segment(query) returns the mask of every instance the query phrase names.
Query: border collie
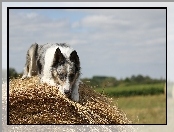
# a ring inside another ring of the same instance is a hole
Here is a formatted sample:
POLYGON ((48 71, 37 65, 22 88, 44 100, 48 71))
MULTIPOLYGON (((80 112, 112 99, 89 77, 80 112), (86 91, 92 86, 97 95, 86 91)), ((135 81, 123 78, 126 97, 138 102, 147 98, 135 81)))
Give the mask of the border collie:
POLYGON ((36 43, 31 45, 31 46, 27 52, 26 59, 26 63, 24 68, 24 72, 22 78, 22 79, 33 76, 38 75, 39 75, 41 84, 42 83, 46 83, 49 85, 58 87, 61 93, 66 95, 74 101, 78 102, 79 100, 79 93, 78 91, 80 79, 80 61, 76 51, 71 48, 71 47, 64 43, 49 44, 39 45, 36 43))

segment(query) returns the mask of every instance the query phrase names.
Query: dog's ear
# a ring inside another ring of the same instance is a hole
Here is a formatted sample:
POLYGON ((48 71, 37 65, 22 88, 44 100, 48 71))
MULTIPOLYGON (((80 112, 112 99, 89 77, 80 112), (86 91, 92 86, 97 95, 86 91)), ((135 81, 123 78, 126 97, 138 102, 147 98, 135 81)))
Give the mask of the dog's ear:
POLYGON ((74 50, 70 55, 70 61, 74 62, 78 71, 80 70, 80 61, 76 51, 74 50))
POLYGON ((65 62, 65 58, 61 52, 59 48, 57 48, 54 55, 53 62, 53 66, 52 64, 53 67, 57 65, 58 64, 64 64, 65 62))

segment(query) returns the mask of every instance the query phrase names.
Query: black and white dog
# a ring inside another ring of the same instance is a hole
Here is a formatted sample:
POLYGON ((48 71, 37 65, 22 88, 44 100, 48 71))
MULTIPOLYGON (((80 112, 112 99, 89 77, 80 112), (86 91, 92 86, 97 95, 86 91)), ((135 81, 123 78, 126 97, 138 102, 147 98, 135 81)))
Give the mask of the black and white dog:
POLYGON ((49 44, 39 45, 37 43, 33 44, 32 44, 27 53, 26 58, 26 63, 24 68, 24 72, 22 78, 22 79, 36 75, 39 75, 41 83, 46 83, 49 85, 53 86, 57 86, 62 94, 68 95, 72 100, 78 102, 79 100, 79 93, 78 91, 80 79, 80 61, 76 51, 71 48, 71 47, 64 43, 49 44))

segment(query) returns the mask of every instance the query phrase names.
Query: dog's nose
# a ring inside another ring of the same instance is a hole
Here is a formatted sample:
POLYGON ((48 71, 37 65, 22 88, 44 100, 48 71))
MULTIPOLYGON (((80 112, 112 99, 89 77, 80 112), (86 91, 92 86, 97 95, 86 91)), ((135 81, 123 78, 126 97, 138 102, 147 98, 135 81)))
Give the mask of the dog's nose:
POLYGON ((70 90, 64 90, 64 93, 68 95, 69 93, 70 95, 70 90))

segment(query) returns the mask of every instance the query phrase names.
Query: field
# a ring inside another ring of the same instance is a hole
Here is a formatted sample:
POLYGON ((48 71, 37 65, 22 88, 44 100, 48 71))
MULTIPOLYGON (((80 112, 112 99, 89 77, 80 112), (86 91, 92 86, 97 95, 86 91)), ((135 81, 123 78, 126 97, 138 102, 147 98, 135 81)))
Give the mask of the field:
POLYGON ((172 132, 174 129, 174 124, 173 126, 174 118, 174 106, 173 108, 174 104, 174 99, 169 97, 167 99, 167 125, 147 125, 140 127, 142 126, 135 126, 140 128, 139 129, 138 132, 166 132, 164 131, 168 132, 172 132))
POLYGON ((100 88, 94 89, 97 91, 105 94, 113 99, 113 103, 116 105, 126 113, 128 118, 132 120, 134 124, 166 124, 166 97, 164 94, 164 84, 148 84, 146 85, 140 85, 122 86, 124 87, 120 86, 115 88, 103 88, 105 89, 100 88))
POLYGON ((162 95, 157 95, 149 96, 151 95, 145 96, 125 97, 117 98, 113 98, 114 100, 112 101, 116 104, 118 104, 118 107, 122 109, 127 115, 128 118, 132 120, 135 124, 166 124, 166 99, 165 95, 161 94, 162 95))
POLYGON ((95 90, 108 96, 113 97, 127 97, 141 95, 152 95, 163 94, 164 92, 164 84, 162 83, 159 83, 155 84, 133 84, 135 85, 122 84, 116 87, 112 87, 100 88, 96 88, 95 90))

